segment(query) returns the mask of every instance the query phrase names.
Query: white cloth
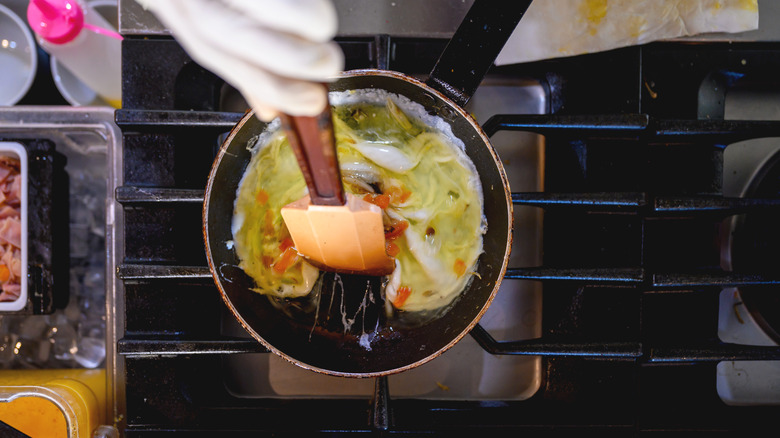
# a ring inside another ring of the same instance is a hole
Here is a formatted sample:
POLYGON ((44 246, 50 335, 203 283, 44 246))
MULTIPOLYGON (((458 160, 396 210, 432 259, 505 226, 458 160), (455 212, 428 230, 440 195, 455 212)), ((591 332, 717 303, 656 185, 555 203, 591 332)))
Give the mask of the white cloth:
POLYGON ((758 28, 758 9, 757 0, 538 0, 533 2, 495 61, 497 65, 511 64, 597 52, 659 40, 712 32, 741 32, 758 28))
POLYGON ((337 31, 337 14, 330 0, 136 0, 146 9, 150 10, 172 33, 174 37, 194 60, 238 89, 262 120, 269 121, 281 112, 293 115, 315 116, 327 106, 326 88, 320 84, 332 80, 343 68, 344 60, 340 47, 332 40, 337 31))

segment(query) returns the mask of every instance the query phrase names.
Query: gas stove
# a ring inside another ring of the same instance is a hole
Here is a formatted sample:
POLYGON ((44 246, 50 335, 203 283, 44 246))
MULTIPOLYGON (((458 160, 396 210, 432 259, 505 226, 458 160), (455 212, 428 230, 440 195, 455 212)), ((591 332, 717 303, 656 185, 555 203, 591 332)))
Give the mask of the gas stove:
MULTIPOLYGON (((780 64, 778 39, 765 31, 736 36, 730 41, 716 35, 655 43, 583 56, 492 68, 467 107, 490 137, 507 170, 515 209, 513 250, 507 274, 493 304, 469 337, 429 364, 386 378, 359 380, 324 376, 298 368, 269 353, 240 327, 223 305, 206 263, 200 224, 204 187, 219 144, 248 108, 242 98, 222 80, 193 62, 165 29, 133 1, 120 1, 120 31, 123 35, 123 108, 115 113, 123 135, 122 153, 114 154, 111 216, 116 235, 109 250, 118 281, 111 286, 119 332, 114 370, 118 420, 126 436, 144 437, 167 433, 237 436, 249 433, 335 432, 442 433, 489 430, 498 433, 562 433, 585 430, 625 434, 644 432, 739 432, 765 429, 779 410, 776 390, 764 396, 742 381, 747 368, 755 366, 776 382, 780 351, 774 341, 752 342, 737 333, 752 321, 746 312, 734 317, 740 288, 779 284, 773 272, 723 268, 724 233, 735 216, 771 213, 780 204, 775 198, 744 196, 752 175, 774 151, 780 125, 765 113, 750 113, 756 100, 772 105, 780 64)), ((419 77, 428 73, 471 3, 433 2, 421 11, 401 0, 362 8, 336 1, 344 25, 339 37, 349 69, 381 66, 419 77), (415 27, 422 14, 437 19, 415 27)), ((762 24, 773 11, 761 4, 762 24)))

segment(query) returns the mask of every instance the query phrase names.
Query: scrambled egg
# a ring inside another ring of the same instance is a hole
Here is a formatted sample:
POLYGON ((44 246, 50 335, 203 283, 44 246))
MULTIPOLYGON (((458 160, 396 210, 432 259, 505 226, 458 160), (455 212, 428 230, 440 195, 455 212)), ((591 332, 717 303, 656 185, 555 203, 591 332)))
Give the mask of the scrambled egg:
MULTIPOLYGON (((486 230, 481 187, 475 167, 464 152, 462 143, 454 139, 441 119, 434 120, 418 105, 405 98, 373 89, 369 95, 352 92, 331 94, 331 102, 344 102, 333 107, 334 131, 345 190, 381 207, 383 211, 387 253, 395 258, 396 267, 386 282, 385 295, 387 302, 397 309, 407 311, 435 310, 451 303, 468 284, 482 249, 482 236, 486 230)), ((281 207, 306 195, 306 186, 288 141, 276 124, 269 127, 252 146, 253 157, 240 184, 234 211, 233 230, 235 249, 240 260, 240 267, 256 281, 258 293, 285 298, 301 297, 310 293, 320 273, 296 252, 280 213, 281 207)))

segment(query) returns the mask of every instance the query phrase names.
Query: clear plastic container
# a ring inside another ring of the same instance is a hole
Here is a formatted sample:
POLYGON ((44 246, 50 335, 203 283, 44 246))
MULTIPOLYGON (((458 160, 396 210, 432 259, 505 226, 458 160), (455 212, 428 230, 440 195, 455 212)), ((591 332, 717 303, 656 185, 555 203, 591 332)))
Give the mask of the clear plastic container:
POLYGON ((39 44, 46 52, 55 57, 77 77, 115 108, 119 108, 121 104, 121 36, 114 30, 112 25, 86 3, 78 0, 30 0, 27 14, 28 22, 35 33, 39 44))

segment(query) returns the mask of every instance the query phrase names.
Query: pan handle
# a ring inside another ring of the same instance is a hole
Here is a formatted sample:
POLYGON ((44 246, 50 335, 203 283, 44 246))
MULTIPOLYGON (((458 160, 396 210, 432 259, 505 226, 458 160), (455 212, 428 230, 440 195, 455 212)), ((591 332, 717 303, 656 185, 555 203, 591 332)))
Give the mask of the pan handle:
POLYGON ((468 12, 436 63, 425 84, 441 92, 461 107, 465 106, 474 93, 531 3, 531 0, 498 1, 494 0, 475 0, 468 12))
POLYGON ((311 204, 318 205, 331 205, 340 206, 346 203, 336 151, 335 140, 330 105, 320 115, 312 117, 280 114, 282 126, 292 147, 308 188, 311 204))

